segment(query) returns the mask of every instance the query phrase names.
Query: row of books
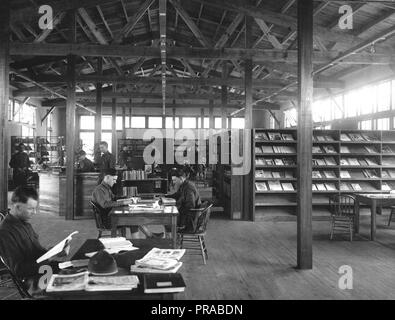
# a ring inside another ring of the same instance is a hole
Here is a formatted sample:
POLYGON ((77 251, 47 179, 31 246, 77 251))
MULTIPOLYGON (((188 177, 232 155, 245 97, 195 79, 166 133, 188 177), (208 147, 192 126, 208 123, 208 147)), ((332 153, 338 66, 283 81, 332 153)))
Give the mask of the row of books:
POLYGON ((124 171, 122 174, 122 179, 125 180, 142 180, 147 178, 147 173, 143 170, 131 170, 129 171, 124 171))
POLYGON ((379 140, 376 137, 369 135, 365 133, 341 133, 340 138, 341 141, 352 142, 370 142, 379 140))
MULTIPOLYGON (((363 191, 363 189, 360 185, 359 183, 346 183, 342 182, 344 183, 340 183, 340 190, 343 191, 363 191)), ((388 183, 384 182, 383 182, 381 186, 381 191, 390 191, 393 189, 388 183)), ((365 189, 364 191, 369 191, 365 189)))
POLYGON ((336 166, 337 164, 336 160, 332 157, 325 157, 323 158, 317 159, 313 159, 312 161, 314 166, 336 166))
POLYGON ((312 152, 315 153, 337 153, 337 152, 334 146, 330 145, 325 145, 327 146, 321 146, 323 147, 317 146, 313 146, 312 152))
POLYGON ((294 139, 293 135, 288 133, 270 132, 264 133, 266 132, 256 132, 255 135, 255 139, 259 140, 272 141, 294 141, 294 139))
POLYGON ((278 158, 259 158, 255 160, 256 164, 256 165, 271 166, 291 166, 296 164, 295 160, 290 158, 282 158, 284 159, 278 158))
POLYGON ((387 145, 383 145, 382 148, 382 153, 394 153, 394 152, 391 148, 391 147, 387 145))
POLYGON ((347 165, 354 166, 373 166, 378 165, 378 163, 372 159, 368 158, 359 158, 361 159, 353 158, 341 158, 340 161, 340 165, 343 166, 349 166, 347 165))
POLYGON ((324 171, 322 172, 313 170, 312 173, 312 178, 317 178, 321 179, 322 178, 326 178, 330 179, 337 178, 337 177, 334 171, 324 171))
POLYGON ((265 182, 256 182, 255 185, 257 191, 293 191, 295 190, 293 184, 291 183, 282 183, 279 181, 268 181, 267 183, 265 182))
POLYGON ((257 154, 268 153, 296 153, 296 149, 294 147, 290 146, 271 146, 265 145, 267 146, 257 146, 255 147, 255 151, 257 154))
POLYGON ((335 141, 333 137, 329 135, 314 135, 313 137, 313 141, 324 142, 330 142, 335 141))
POLYGON ((376 149, 372 146, 362 146, 364 147, 359 149, 353 148, 352 147, 350 151, 350 148, 347 146, 341 146, 340 148, 340 152, 343 153, 363 153, 366 151, 367 153, 374 154, 378 153, 376 149))
POLYGON ((336 191, 337 189, 334 183, 315 183, 317 184, 312 184, 312 190, 315 191, 336 191))
POLYGON ((125 196, 129 198, 130 197, 134 197, 138 195, 138 190, 136 186, 133 186, 129 187, 123 187, 123 196, 125 196))
POLYGON ((260 170, 256 170, 255 173, 255 177, 258 178, 294 178, 294 176, 292 172, 290 171, 281 172, 277 171, 270 171, 260 170))

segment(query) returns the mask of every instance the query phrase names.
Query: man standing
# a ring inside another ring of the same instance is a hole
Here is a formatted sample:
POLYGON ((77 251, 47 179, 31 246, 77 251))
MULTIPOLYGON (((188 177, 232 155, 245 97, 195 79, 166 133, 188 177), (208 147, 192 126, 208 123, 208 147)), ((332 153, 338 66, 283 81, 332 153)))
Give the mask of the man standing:
POLYGON ((115 156, 111 154, 108 150, 108 143, 104 141, 101 141, 99 147, 101 155, 98 162, 99 162, 100 173, 99 180, 99 184, 101 183, 104 177, 104 174, 106 170, 111 169, 115 169, 116 160, 115 156))
MULTIPOLYGON (((36 264, 36 260, 48 251, 40 243, 37 235, 29 222, 35 213, 38 205, 38 194, 34 188, 21 186, 16 189, 13 194, 11 200, 11 208, 10 212, 0 224, 0 254, 13 272, 17 277, 23 280, 32 280, 36 281, 39 275, 39 268, 41 264, 50 265, 56 272, 58 263, 55 261, 45 261, 40 264, 36 264)), ((58 257, 68 253, 70 247, 67 247, 58 257)), ((28 284, 32 285, 33 281, 28 284)), ((30 289, 34 289, 31 285, 30 289)))
POLYGON ((28 154, 25 151, 25 147, 23 143, 21 143, 17 148, 17 153, 13 154, 10 161, 9 165, 13 170, 13 179, 14 185, 15 187, 22 186, 26 185, 28 176, 28 170, 30 167, 30 162, 28 154))
POLYGON ((95 171, 95 169, 93 163, 87 158, 86 157, 86 152, 82 150, 81 150, 79 154, 78 169, 76 169, 80 172, 91 172, 95 171))

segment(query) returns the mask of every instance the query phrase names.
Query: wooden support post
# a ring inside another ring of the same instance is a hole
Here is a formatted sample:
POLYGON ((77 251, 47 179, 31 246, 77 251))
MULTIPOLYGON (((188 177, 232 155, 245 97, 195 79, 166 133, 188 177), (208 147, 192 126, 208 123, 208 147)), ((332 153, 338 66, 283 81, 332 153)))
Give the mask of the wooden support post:
MULTIPOLYGON (((98 82, 97 84, 96 82, 96 101, 97 107, 96 105, 95 126, 95 147, 98 148, 101 140, 102 132, 102 108, 103 106, 102 83, 98 82)), ((97 60, 97 72, 99 76, 101 76, 103 71, 103 61, 102 57, 98 57, 97 60)))
POLYGON ((201 124, 200 128, 202 129, 204 128, 204 124, 205 112, 204 108, 201 108, 201 124))
MULTIPOLYGON (((222 85, 221 88, 221 127, 226 130, 227 124, 227 113, 226 115, 228 100, 228 89, 227 85, 222 85)), ((222 67, 222 78, 225 79, 228 77, 229 70, 228 67, 228 63, 224 60, 222 67)))
MULTIPOLYGON (((253 65, 252 63, 252 59, 246 59, 245 62, 245 75, 244 73, 245 81, 245 128, 248 129, 252 129, 253 127, 252 123, 253 113, 253 95, 252 88, 253 90, 252 83, 253 79, 252 78, 252 69, 253 65)), ((249 16, 245 16, 245 48, 252 48, 252 30, 253 18, 249 16)))
POLYGON ((122 129, 123 127, 122 135, 122 139, 125 139, 126 137, 126 108, 124 105, 122 108, 122 129))
POLYGON ((312 62, 313 44, 313 0, 298 1, 298 101, 299 105, 297 131, 298 185, 297 239, 297 267, 300 269, 312 269, 312 111, 313 89, 313 80, 312 76, 313 66, 312 62))
POLYGON ((8 150, 9 146, 8 117, 9 89, 9 49, 10 27, 10 0, 2 0, 0 3, 0 79, 0 157, 0 177, 1 181, 0 186, 0 210, 6 210, 8 207, 8 150))
POLYGON ((210 129, 214 129, 215 128, 214 111, 214 102, 211 98, 211 100, 209 100, 209 127, 210 129))
MULTIPOLYGON (((172 126, 174 130, 176 126, 176 120, 175 122, 176 116, 176 108, 172 108, 172 126)), ((174 101, 175 103, 175 100, 174 101)))
MULTIPOLYGON (((117 154, 117 131, 116 127, 117 109, 116 98, 112 98, 112 154, 116 156, 117 154)), ((114 83, 113 88, 113 92, 116 92, 116 87, 114 83)))
MULTIPOLYGON (((75 152, 76 130, 76 79, 75 75, 76 59, 75 55, 69 55, 67 58, 67 97, 66 120, 66 154, 67 158, 66 167, 66 204, 65 219, 70 220, 74 218, 74 197, 75 191, 74 174, 75 152)), ((71 44, 76 42, 76 30, 75 11, 70 11, 71 31, 70 40, 71 44)))

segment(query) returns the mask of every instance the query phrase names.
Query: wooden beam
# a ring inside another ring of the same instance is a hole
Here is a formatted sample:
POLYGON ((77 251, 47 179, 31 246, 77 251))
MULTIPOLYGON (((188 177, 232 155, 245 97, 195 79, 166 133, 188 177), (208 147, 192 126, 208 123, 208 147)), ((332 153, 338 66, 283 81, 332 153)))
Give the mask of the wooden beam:
POLYGON ((10 26, 10 0, 4 0, 0 2, 0 44, 1 42, 0 51, 0 150, 2 150, 0 153, 0 177, 1 181, 0 186, 0 210, 8 210, 8 157, 9 139, 10 141, 8 126, 8 115, 9 93, 9 56, 10 26))
MULTIPOLYGON (((221 128, 226 130, 227 126, 227 118, 228 98, 228 88, 226 84, 222 84, 221 89, 221 128)), ((222 79, 225 80, 227 79, 229 72, 229 68, 228 64, 225 60, 222 65, 222 79)))
MULTIPOLYGON (((97 81, 96 86, 96 105, 95 126, 95 146, 98 146, 102 139, 101 140, 102 132, 102 109, 103 105, 102 92, 102 83, 97 81)), ((97 72, 99 76, 102 75, 103 69, 103 60, 100 56, 97 59, 97 72)))
MULTIPOLYGON (((65 216, 66 220, 74 219, 74 197, 75 193, 74 172, 76 136, 76 100, 75 93, 76 89, 75 72, 75 67, 76 57, 72 55, 67 57, 67 93, 66 124, 66 154, 67 158, 66 169, 66 212, 65 216)), ((70 12, 71 28, 71 33, 70 37, 72 42, 76 42, 76 26, 75 11, 70 12)))
MULTIPOLYGON (((160 58, 160 48, 144 46, 118 45, 78 44, 59 44, 47 43, 43 44, 12 42, 10 45, 10 54, 17 56, 56 56, 63 57, 69 54, 88 57, 95 57, 99 56, 106 57, 151 58, 160 58)), ((297 50, 289 50, 257 49, 233 48, 225 48, 217 49, 190 47, 168 47, 166 56, 170 59, 178 59, 182 58, 191 59, 201 59, 240 60, 252 58, 255 63, 273 62, 297 64, 297 50)), ((341 59, 338 63, 343 65, 364 64, 369 65, 373 64, 382 65, 391 65, 395 59, 394 51, 382 53, 358 53, 341 59)), ((338 51, 333 51, 321 52, 313 51, 313 64, 325 64, 343 53, 338 51)))
POLYGON ((211 48, 212 46, 211 42, 204 36, 193 20, 184 8, 183 8, 178 0, 169 0, 170 2, 192 32, 196 38, 203 46, 207 48, 211 48))
POLYGON ((51 33, 56 27, 58 25, 59 25, 65 16, 66 14, 66 12, 60 12, 59 14, 55 16, 52 23, 53 23, 53 28, 51 29, 48 28, 44 30, 35 38, 34 42, 37 43, 43 42, 51 33))
POLYGON ((135 14, 131 17, 127 23, 115 37, 114 40, 115 43, 121 43, 124 37, 127 37, 128 35, 132 30, 145 13, 153 3, 156 0, 145 0, 136 11, 135 14))
MULTIPOLYGON (((246 59, 244 62, 244 78, 245 100, 245 111, 244 115, 245 119, 245 129, 253 129, 253 91, 252 93, 253 87, 252 68, 253 66, 252 59, 246 59)), ((246 15, 245 20, 245 44, 246 48, 250 48, 252 45, 252 18, 246 15)))
POLYGON ((313 0, 306 0, 302 1, 298 1, 298 46, 299 56, 298 93, 299 111, 298 109, 297 150, 298 163, 297 170, 298 175, 297 198, 298 202, 297 221, 297 267, 300 269, 312 269, 312 169, 312 112, 313 90, 313 80, 312 76, 313 68, 312 58, 313 44, 313 0))
MULTIPOLYGON (((117 111, 117 103, 116 98, 113 98, 112 101, 112 154, 115 155, 117 154, 117 140, 118 142, 117 135, 116 125, 117 111)), ((114 93, 116 90, 116 86, 114 86, 113 89, 114 93)), ((124 129, 125 128, 121 129, 124 130, 124 129)))

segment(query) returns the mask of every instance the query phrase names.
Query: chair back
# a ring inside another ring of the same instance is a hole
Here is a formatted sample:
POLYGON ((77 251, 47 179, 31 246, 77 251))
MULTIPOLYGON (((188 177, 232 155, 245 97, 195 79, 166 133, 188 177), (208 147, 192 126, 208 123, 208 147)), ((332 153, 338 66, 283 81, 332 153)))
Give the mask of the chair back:
POLYGON ((8 272, 12 280, 20 295, 22 299, 31 299, 33 298, 31 294, 28 292, 23 283, 14 273, 5 261, 1 255, 0 257, 0 262, 8 272))
POLYGON ((0 210, 0 222, 3 221, 8 214, 9 213, 9 209, 5 210, 0 210))
POLYGON ((209 204, 207 201, 202 203, 201 208, 197 209, 193 209, 189 211, 195 214, 194 218, 193 227, 193 233, 202 233, 206 232, 208 222, 210 218, 211 210, 213 204, 209 204))
POLYGON ((102 218, 102 211, 100 207, 95 203, 92 201, 90 201, 90 204, 92 208, 94 216, 97 229, 102 229, 102 230, 106 229, 104 222, 102 218))
POLYGON ((343 217, 351 217, 355 215, 356 213, 355 207, 355 203, 356 201, 354 196, 348 195, 335 195, 329 199, 330 209, 331 214, 332 216, 343 217))

